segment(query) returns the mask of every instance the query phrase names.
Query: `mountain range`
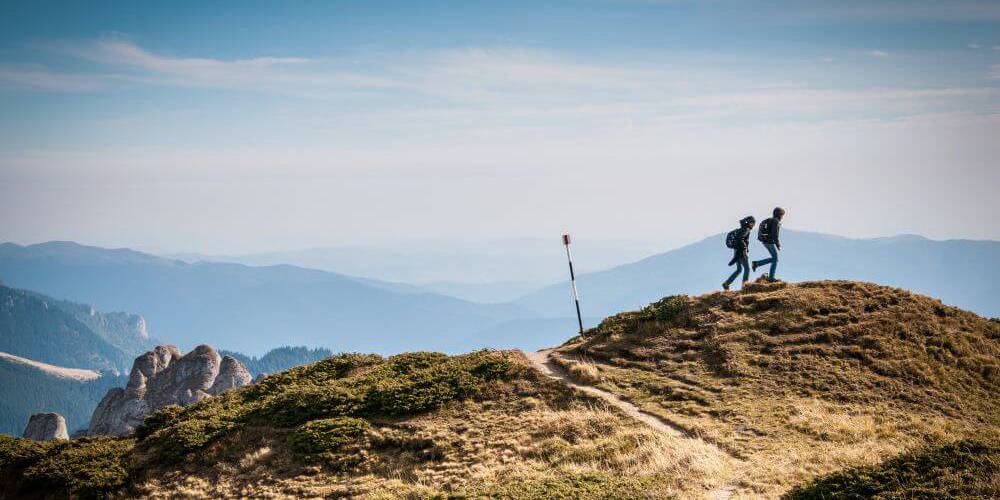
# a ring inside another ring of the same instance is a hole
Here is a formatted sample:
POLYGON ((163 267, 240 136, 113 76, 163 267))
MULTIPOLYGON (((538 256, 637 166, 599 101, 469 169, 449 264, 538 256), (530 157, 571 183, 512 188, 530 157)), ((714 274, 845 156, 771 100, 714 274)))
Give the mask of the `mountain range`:
MULTIPOLYGON (((560 279, 565 275, 565 255, 558 236, 551 238, 510 238, 476 242, 424 240, 408 241, 393 244, 347 245, 245 254, 218 254, 182 253, 164 255, 189 262, 226 262, 257 266, 286 264, 391 282, 401 282, 419 286, 423 290, 472 301, 488 303, 507 302, 560 279)), ((576 255, 579 262, 578 272, 596 271, 639 259, 662 248, 655 243, 620 239, 604 239, 581 236, 577 242, 576 255)))
MULTIPOLYGON (((421 286, 286 265, 253 266, 216 262, 183 262, 125 249, 106 249, 65 242, 52 242, 27 246, 0 244, 0 278, 9 284, 109 310, 123 310, 142 314, 154 335, 185 350, 205 341, 227 350, 258 356, 270 349, 289 344, 328 348, 334 352, 363 351, 390 353, 416 349, 461 352, 482 347, 535 349, 551 345, 578 329, 568 283, 547 285, 507 303, 482 304, 432 292, 421 286)), ((782 232, 783 248, 777 276, 785 280, 846 279, 876 282, 936 296, 947 303, 988 316, 1000 316, 1000 271, 992 264, 1000 258, 1000 242, 964 240, 937 241, 908 235, 884 238, 855 239, 787 229, 782 232)), ((586 327, 617 311, 640 307, 668 294, 696 294, 717 289, 732 269, 725 265, 731 256, 720 235, 626 264, 577 276, 586 327)), ((753 241, 750 258, 764 258, 763 246, 753 241)), ((563 260, 552 259, 551 265, 565 272, 563 260)))
MULTIPOLYGON (((0 285, 0 433, 19 435, 32 414, 42 412, 57 412, 65 418, 70 431, 86 428, 95 407, 109 389, 125 385, 134 360, 142 353, 153 348, 159 341, 147 335, 145 318, 135 314, 119 312, 102 312, 89 305, 60 300, 37 293, 0 285)), ((276 373, 298 365, 314 362, 332 355, 328 349, 284 346, 274 349, 259 357, 228 351, 222 352, 241 360, 253 375, 276 373)))
POLYGON ((391 283, 287 265, 256 267, 227 263, 188 263, 125 249, 105 249, 66 242, 53 242, 24 246, 7 243, 0 245, 0 278, 10 286, 29 289, 68 300, 88 303, 105 310, 122 310, 141 313, 156 336, 185 350, 207 341, 222 348, 254 355, 288 343, 328 347, 338 351, 400 352, 417 343, 426 349, 455 352, 474 347, 467 342, 469 334, 510 320, 534 315, 511 304, 480 304, 391 283))
MULTIPOLYGON (((1000 316, 1000 268, 994 264, 1000 259, 1000 241, 955 240, 937 241, 913 235, 868 239, 856 239, 786 229, 781 232, 782 246, 776 278, 792 282, 826 279, 844 279, 873 282, 902 288, 937 297, 949 304, 964 308, 988 317, 1000 316)), ((577 282, 584 314, 600 317, 643 306, 667 294, 698 294, 721 288, 721 283, 735 268, 725 267, 733 252, 724 246, 724 234, 719 234, 683 247, 603 271, 578 275, 577 282)), ((567 315, 573 314, 566 284, 554 284, 520 298, 513 304, 542 314, 560 310, 567 315)), ((760 242, 751 241, 751 259, 764 259, 767 254, 760 242)), ((767 269, 759 269, 751 278, 764 273, 767 269)))

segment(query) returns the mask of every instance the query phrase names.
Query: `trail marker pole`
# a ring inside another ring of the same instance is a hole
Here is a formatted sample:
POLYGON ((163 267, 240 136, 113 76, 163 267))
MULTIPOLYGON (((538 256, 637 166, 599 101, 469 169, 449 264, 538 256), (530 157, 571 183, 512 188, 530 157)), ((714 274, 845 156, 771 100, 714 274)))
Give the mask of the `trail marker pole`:
POLYGON ((577 288, 575 280, 575 276, 571 254, 570 247, 571 240, 569 234, 562 234, 562 240, 565 247, 568 261, 571 280, 571 284, 573 296, 574 299, 580 334, 584 332, 577 288))

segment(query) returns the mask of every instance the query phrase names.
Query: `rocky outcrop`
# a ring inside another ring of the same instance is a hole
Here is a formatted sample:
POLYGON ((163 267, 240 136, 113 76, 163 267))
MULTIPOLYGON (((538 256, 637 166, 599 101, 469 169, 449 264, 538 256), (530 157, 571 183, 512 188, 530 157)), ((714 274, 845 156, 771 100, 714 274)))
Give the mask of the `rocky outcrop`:
POLYGON ((211 388, 207 391, 213 395, 218 394, 229 389, 241 387, 252 383, 253 378, 249 371, 236 359, 230 356, 223 356, 221 362, 220 368, 211 388))
POLYGON ((88 431, 89 435, 128 435, 152 412, 167 405, 185 405, 220 393, 227 390, 248 385, 252 379, 246 368, 237 360, 229 356, 221 356, 211 346, 202 345, 183 356, 175 346, 159 346, 137 358, 134 362, 127 387, 110 390, 95 409, 88 431))
POLYGON ((39 413, 31 415, 22 437, 38 441, 65 440, 69 439, 66 422, 63 416, 57 413, 39 413))

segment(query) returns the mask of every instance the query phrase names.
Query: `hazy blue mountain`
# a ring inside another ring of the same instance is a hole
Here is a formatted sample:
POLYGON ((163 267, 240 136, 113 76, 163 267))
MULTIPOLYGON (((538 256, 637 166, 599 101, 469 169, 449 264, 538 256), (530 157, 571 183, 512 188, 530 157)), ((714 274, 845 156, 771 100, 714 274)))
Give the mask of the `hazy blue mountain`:
POLYGON ((69 300, 89 303, 101 309, 134 311, 145 316, 150 331, 159 338, 184 350, 205 342, 224 348, 254 355, 280 345, 293 344, 328 347, 337 351, 362 351, 390 353, 418 348, 451 352, 466 350, 469 333, 532 314, 513 305, 484 305, 431 293, 421 293, 399 284, 380 284, 339 274, 285 265, 261 267, 222 263, 186 263, 123 249, 109 250, 60 241, 28 246, 0 244, 0 279, 13 286, 28 288, 69 300))
POLYGON ((83 380, 61 376, 55 371, 39 368, 10 360, 5 357, 0 357, 0 432, 20 437, 31 414, 41 412, 57 412, 65 417, 70 432, 87 427, 93 410, 109 389, 124 386, 127 382, 127 375, 115 375, 105 372, 95 379, 83 380))
POLYGON ((122 373, 128 372, 135 357, 151 347, 151 341, 145 333, 143 320, 139 316, 121 313, 101 313, 88 306, 54 299, 32 292, 0 286, 0 351, 42 362, 69 368, 80 368, 122 373))
POLYGON ((252 375, 277 373, 294 367, 315 362, 334 355, 331 350, 323 348, 315 348, 283 346, 271 350, 261 357, 249 356, 236 352, 224 350, 220 350, 220 355, 230 355, 242 362, 252 375))
MULTIPOLYGON (((935 241, 912 235, 871 239, 854 239, 785 229, 781 232, 783 249, 778 271, 778 278, 794 281, 825 279, 851 279, 900 287, 938 298, 947 303, 988 316, 1000 316, 1000 266, 995 265, 1000 257, 1000 242, 963 240, 935 241)), ((734 268, 726 267, 732 251, 724 247, 724 235, 720 234, 690 245, 601 272, 583 274, 577 277, 584 314, 603 317, 623 310, 633 309, 670 294, 695 294, 721 289, 720 284, 734 268)), ((517 299, 516 304, 546 314, 574 315, 567 284, 559 283, 517 299)), ((761 259, 768 255, 759 242, 751 241, 751 259, 761 259)), ((767 269, 759 269, 753 276, 761 275, 767 269)))
MULTIPOLYGON (((525 281, 466 282, 462 281, 437 281, 435 282, 422 283, 418 285, 424 290, 480 303, 499 303, 513 300, 539 288, 540 284, 535 282, 525 281)), ((568 270, 564 272, 568 275, 568 270)))
MULTIPOLYGON (((257 266, 286 264, 417 286, 429 291, 477 302, 506 302, 561 278, 567 274, 564 250, 558 234, 551 238, 513 238, 474 242, 448 241, 413 241, 390 245, 342 246, 237 255, 175 254, 170 256, 190 262, 231 262, 257 266)), ((597 271, 637 259, 650 254, 663 247, 653 243, 627 240, 593 239, 582 237, 576 241, 576 257, 581 263, 578 271, 597 271)))

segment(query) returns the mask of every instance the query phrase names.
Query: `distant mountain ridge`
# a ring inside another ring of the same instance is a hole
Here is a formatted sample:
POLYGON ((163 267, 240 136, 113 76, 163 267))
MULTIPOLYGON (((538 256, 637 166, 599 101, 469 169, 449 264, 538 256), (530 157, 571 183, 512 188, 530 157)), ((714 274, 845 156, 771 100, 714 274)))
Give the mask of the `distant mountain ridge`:
MULTIPOLYGON (((1000 241, 958 240, 936 241, 913 235, 865 239, 854 239, 817 233, 783 229, 781 233, 782 245, 777 278, 790 281, 841 279, 864 281, 894 286, 937 297, 949 304, 964 308, 985 316, 1000 316, 1000 268, 995 264, 1000 258, 1000 241)), ((724 234, 718 234, 689 245, 604 271, 576 276, 585 315, 607 316, 619 311, 641 307, 667 294, 698 294, 717 289, 733 268, 726 266, 732 251, 724 247, 724 234)), ((514 304, 539 312, 563 311, 567 315, 572 315, 572 304, 567 301, 566 284, 554 284, 520 298, 514 304)), ((763 259, 767 254, 759 242, 751 241, 751 259, 763 259)), ((761 268, 751 276, 758 276, 767 270, 761 268)))
POLYGON ((254 376, 265 374, 271 374, 281 372, 290 368, 315 362, 329 357, 334 354, 331 350, 324 348, 309 348, 301 346, 296 347, 288 346, 283 346, 271 350, 261 357, 250 356, 236 352, 224 350, 218 351, 222 355, 229 355, 240 361, 249 371, 254 376))
POLYGON ((406 286, 285 265, 257 267, 225 263, 186 263, 123 249, 108 250, 65 242, 54 242, 25 246, 8 243, 0 245, 0 278, 9 284, 110 310, 123 310, 141 313, 160 340, 188 349, 207 340, 220 347, 249 354, 264 353, 280 342, 329 347, 341 351, 370 351, 390 353, 408 349, 417 340, 424 348, 456 353, 472 347, 467 339, 470 333, 534 314, 510 304, 482 305, 438 294, 422 292, 406 286))
POLYGON ((97 370, 119 373, 127 372, 133 358, 153 344, 145 330, 145 323, 141 316, 123 313, 101 313, 87 305, 70 303, 32 292, 0 286, 0 351, 37 361, 65 367, 97 370))

